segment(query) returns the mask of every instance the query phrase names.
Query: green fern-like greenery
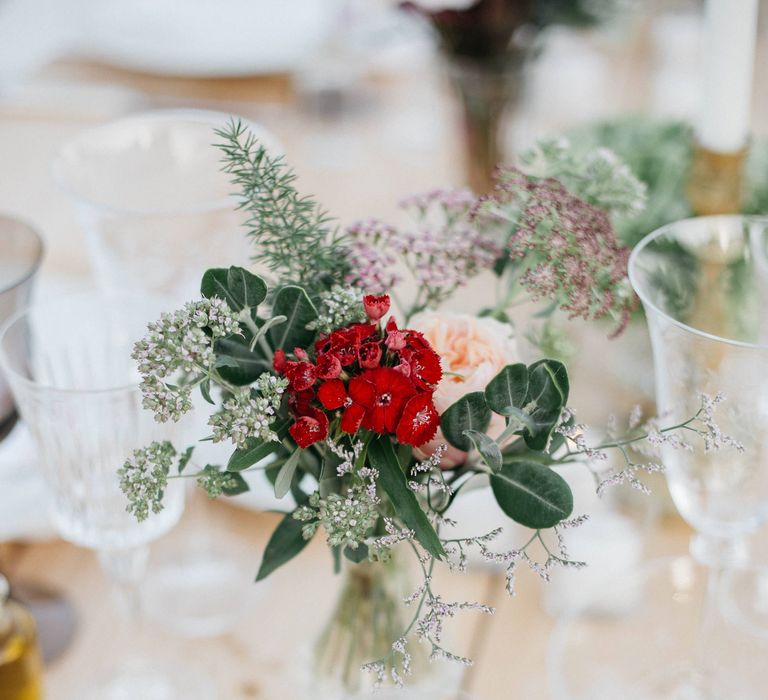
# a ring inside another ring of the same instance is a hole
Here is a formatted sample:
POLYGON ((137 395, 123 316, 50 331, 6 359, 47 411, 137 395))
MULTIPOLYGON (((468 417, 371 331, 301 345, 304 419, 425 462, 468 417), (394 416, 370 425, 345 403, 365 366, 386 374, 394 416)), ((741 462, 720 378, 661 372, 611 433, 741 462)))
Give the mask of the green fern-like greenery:
POLYGON ((248 211, 247 232, 254 244, 253 262, 265 264, 275 275, 279 284, 297 284, 302 286, 312 298, 344 278, 350 269, 342 234, 326 211, 312 197, 300 195, 295 186, 296 175, 281 157, 271 156, 241 122, 232 121, 225 127, 215 132, 223 140, 216 145, 223 153, 224 171, 229 173, 241 199, 240 208, 248 211))

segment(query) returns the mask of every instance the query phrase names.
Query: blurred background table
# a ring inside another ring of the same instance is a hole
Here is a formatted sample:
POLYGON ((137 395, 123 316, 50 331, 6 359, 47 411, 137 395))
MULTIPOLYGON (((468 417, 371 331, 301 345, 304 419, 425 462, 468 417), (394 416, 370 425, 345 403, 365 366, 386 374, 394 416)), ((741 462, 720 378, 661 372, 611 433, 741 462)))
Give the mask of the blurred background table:
MULTIPOLYGON (((399 222, 398 200, 405 195, 438 186, 462 184, 460 148, 456 134, 458 116, 431 52, 417 42, 375 64, 344 95, 314 90, 307 75, 278 74, 224 79, 158 76, 115 68, 72 56, 45 62, 0 94, 0 210, 35 224, 46 239, 47 251, 39 286, 39 297, 92 284, 81 231, 71 207, 50 179, 50 163, 60 143, 83 129, 137 110, 167 107, 197 107, 234 113, 262 124, 279 138, 305 192, 312 192, 342 223, 373 216, 399 222)), ((666 116, 690 116, 694 100, 687 81, 697 64, 687 51, 697 40, 686 14, 696 3, 652 2, 623 31, 586 33, 573 30, 554 31, 533 70, 530 91, 508 132, 516 148, 584 120, 642 110, 666 116)), ((319 629, 334 595, 329 557, 319 540, 303 556, 262 585, 252 587, 237 630, 211 640, 173 640, 173 646, 215 678, 222 698, 289 698, 297 658, 319 629)), ((466 615, 456 622, 459 650, 478 659, 465 675, 465 689, 476 700, 511 698, 546 699, 546 647, 554 622, 541 606, 540 582, 528 572, 521 574, 516 599, 503 594, 503 577, 481 569, 445 580, 446 597, 487 602, 499 607, 495 617, 466 615)), ((2 543, 2 564, 12 576, 29 577, 62 589, 76 605, 80 628, 71 649, 48 669, 46 683, 50 699, 64 698, 91 670, 103 647, 110 644, 112 620, 104 614, 107 585, 92 554, 56 540, 2 543)), ((243 551, 242 576, 252 578, 276 516, 247 511, 222 503, 198 505, 169 538, 182 537, 191 520, 203 514, 216 536, 227 536, 243 551)), ((690 532, 677 518, 663 518, 649 538, 649 556, 685 552, 690 532)), ((760 43, 754 122, 759 133, 765 123, 765 42, 760 43)), ((609 396, 593 395, 587 411, 602 421, 612 407, 609 396)), ((490 290, 482 279, 463 298, 470 309, 490 290)), ((163 647, 169 638, 155 629, 148 644, 163 647)))

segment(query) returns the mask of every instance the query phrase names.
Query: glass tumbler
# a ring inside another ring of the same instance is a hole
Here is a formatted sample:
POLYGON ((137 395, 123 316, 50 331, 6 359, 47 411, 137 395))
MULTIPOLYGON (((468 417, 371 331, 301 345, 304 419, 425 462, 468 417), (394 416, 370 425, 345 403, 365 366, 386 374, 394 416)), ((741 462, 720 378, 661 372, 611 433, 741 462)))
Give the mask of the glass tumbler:
MULTIPOLYGON (((183 484, 173 483, 166 492, 165 509, 140 523, 126 511, 126 499, 119 487, 118 470, 133 450, 156 440, 169 439, 168 428, 155 422, 151 413, 143 409, 137 369, 130 356, 133 343, 144 334, 147 322, 167 309, 163 301, 131 296, 108 298, 77 296, 31 307, 13 316, 0 332, 0 359, 22 416, 34 438, 48 488, 53 522, 64 539, 97 552, 101 565, 121 595, 131 624, 136 624, 140 616, 138 588, 147 564, 148 544, 171 529, 182 515, 184 496, 183 484)), ((135 663, 136 654, 122 654, 114 673, 92 695, 103 700, 140 697, 162 700, 180 697, 199 698, 194 689, 178 690, 179 682, 189 683, 189 676, 170 677, 156 665, 135 663)))
MULTIPOLYGON (((221 140, 214 131, 224 127, 233 117, 216 111, 192 110, 159 110, 133 115, 84 132, 63 145, 53 164, 53 179, 74 204, 86 237, 89 256, 101 289, 125 291, 142 290, 181 302, 197 295, 202 274, 207 267, 224 267, 249 258, 249 242, 241 227, 246 215, 238 210, 229 176, 222 171, 221 151, 213 145, 221 140)), ((279 152, 275 138, 258 125, 242 120, 271 152, 279 152)))

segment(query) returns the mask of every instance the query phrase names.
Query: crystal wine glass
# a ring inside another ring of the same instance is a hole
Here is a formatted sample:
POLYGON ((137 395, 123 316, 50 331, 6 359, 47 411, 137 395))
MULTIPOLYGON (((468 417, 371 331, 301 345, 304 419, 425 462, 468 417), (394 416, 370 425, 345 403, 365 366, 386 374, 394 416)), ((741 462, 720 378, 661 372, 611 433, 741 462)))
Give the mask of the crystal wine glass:
POLYGON ((740 443, 744 449, 683 450, 662 446, 670 492, 681 515, 695 529, 690 548, 694 560, 709 568, 710 578, 697 651, 691 668, 669 683, 692 698, 743 697, 731 687, 733 679, 708 657, 707 646, 727 623, 722 617, 722 572, 743 567, 749 562, 748 538, 768 517, 768 316, 765 312, 768 288, 768 267, 765 254, 768 229, 768 219, 761 217, 717 216, 690 219, 670 224, 647 236, 634 250, 629 263, 630 280, 646 311, 654 357, 658 411, 669 424, 695 414, 703 394, 726 397, 716 413, 717 428, 711 429, 708 448, 716 448, 726 434, 740 443))
MULTIPOLYGON (((229 176, 221 170, 221 152, 214 145, 217 140, 215 129, 225 127, 231 115, 205 110, 155 110, 129 116, 86 131, 63 144, 53 164, 53 178, 75 206, 85 234, 89 255, 101 289, 122 292, 140 287, 148 292, 183 301, 198 293, 200 271, 209 267, 228 266, 232 260, 248 258, 250 244, 240 227, 245 217, 238 209, 229 176)), ((276 139, 260 126, 248 122, 249 130, 272 152, 280 152, 276 139)))
POLYGON ((691 434, 692 451, 660 441, 671 495, 682 517, 696 530, 690 544, 691 556, 657 560, 632 573, 603 583, 598 593, 605 600, 637 590, 637 605, 625 615, 596 619, 579 610, 559 622, 550 647, 550 684, 556 700, 598 700, 621 697, 632 700, 758 700, 765 697, 764 663, 768 644, 739 620, 732 610, 735 591, 742 611, 749 608, 749 585, 732 586, 735 571, 741 583, 760 581, 759 570, 749 565, 748 538, 768 517, 768 350, 766 316, 768 218, 719 215, 674 222, 645 237, 635 248, 629 261, 629 277, 645 309, 653 349, 658 410, 665 426, 683 422, 699 411, 703 395, 724 395, 706 429, 706 448, 691 434), (743 445, 743 451, 728 443, 731 438, 743 445))
MULTIPOLYGON (((126 512, 126 501, 119 488, 117 471, 133 450, 154 440, 168 438, 167 430, 143 409, 138 373, 130 356, 133 343, 143 334, 147 319, 155 318, 162 309, 162 302, 139 297, 99 298, 80 296, 31 307, 11 318, 0 333, 0 359, 22 416, 34 436, 48 487, 53 521, 62 536, 70 542, 95 550, 101 564, 129 606, 130 621, 135 623, 139 616, 137 587, 146 567, 148 544, 174 527, 183 512, 184 492, 179 483, 167 490, 164 510, 141 523, 126 512)), ((141 665, 132 661, 92 694, 101 700, 124 698, 201 698, 187 676, 169 677, 154 665, 141 665), (183 691, 176 686, 185 683, 183 691)))

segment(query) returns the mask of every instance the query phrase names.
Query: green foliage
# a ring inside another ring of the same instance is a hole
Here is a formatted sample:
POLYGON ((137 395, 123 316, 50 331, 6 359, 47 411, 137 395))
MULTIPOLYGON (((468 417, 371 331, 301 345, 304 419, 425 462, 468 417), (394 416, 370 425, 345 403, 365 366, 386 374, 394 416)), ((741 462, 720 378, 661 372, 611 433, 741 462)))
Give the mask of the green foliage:
POLYGON ((253 336, 249 331, 244 330, 244 336, 231 336, 217 340, 214 345, 214 350, 217 356, 218 372, 224 380, 236 386, 244 386, 252 383, 265 371, 271 370, 271 361, 258 345, 252 350, 250 346, 253 336))
POLYGON ((315 338, 316 331, 307 328, 318 318, 317 311, 304 289, 297 286, 287 286, 280 289, 276 294, 273 306, 273 315, 280 315, 286 318, 285 322, 269 330, 268 335, 271 346, 275 349, 282 348, 289 352, 296 347, 308 347, 315 338))
POLYGON ((268 543, 263 556, 260 568, 256 577, 256 581, 261 581, 281 566, 296 556, 305 548, 309 541, 303 537, 303 524, 294 518, 292 514, 288 513, 283 518, 273 533, 268 543))
POLYGON ((450 444, 464 451, 468 451, 473 447, 479 450, 491 468, 497 464, 494 451, 478 434, 483 434, 490 422, 492 411, 509 419, 507 431, 495 442, 502 442, 514 434, 522 435, 528 448, 538 451, 546 449, 568 399, 569 383, 565 366, 557 360, 543 359, 527 367, 520 363, 506 366, 489 383, 484 392, 473 392, 466 395, 449 407, 441 416, 441 428, 446 439, 450 444))
POLYGON ((490 476, 491 486, 495 497, 502 510, 516 522, 527 527, 538 529, 553 527, 563 520, 569 517, 573 509, 573 497, 569 486, 561 476, 546 466, 533 462, 521 460, 505 462, 500 471, 490 476))
POLYGON ((300 459, 303 451, 300 449, 295 449, 290 455, 280 469, 277 475, 274 486, 274 490, 276 498, 282 498, 290 491, 290 487, 300 459))
POLYGON ((282 158, 270 155, 242 123, 234 121, 215 133, 223 140, 217 145, 223 153, 224 171, 230 174, 241 198, 240 207, 248 212, 247 230, 254 243, 254 261, 265 264, 283 284, 300 283, 306 288, 312 298, 335 282, 344 278, 349 268, 346 249, 337 227, 332 227, 330 217, 312 197, 300 195, 295 186, 296 176, 282 158))
POLYGON ((201 292, 204 297, 209 298, 216 296, 223 299, 233 311, 249 310, 254 311, 267 297, 267 285, 261 278, 240 267, 233 266, 228 269, 220 268, 208 269, 203 276, 201 284, 201 292))
MULTIPOLYGON (((228 471, 241 471, 250 467, 259 462, 280 448, 280 444, 274 441, 261 441, 251 438, 247 442, 245 448, 235 450, 230 457, 226 467, 228 471)), ((272 426, 273 430, 281 440, 288 434, 288 429, 291 423, 291 420, 285 420, 272 426)))
POLYGON ((465 430, 464 435, 470 439, 474 447, 480 454, 487 465, 494 471, 499 471, 502 466, 502 455, 501 450, 497 442, 482 432, 474 430, 465 430))
POLYGON ((378 483, 389 498, 398 516, 406 526, 414 531, 417 540, 432 556, 439 559, 444 557, 445 553, 439 538, 413 492, 408 487, 406 476, 398 460, 389 436, 380 436, 373 440, 368 449, 368 457, 371 464, 379 473, 378 483))
POLYGON ((506 416, 510 414, 510 407, 522 408, 525 404, 525 400, 528 393, 528 370, 525 364, 517 363, 503 368, 499 374, 490 381, 485 390, 485 397, 487 404, 495 413, 506 416))
POLYGON ((484 392, 471 392, 462 397, 448 408, 441 416, 441 429, 447 441, 456 448, 468 452, 472 447, 472 441, 464 432, 468 430, 474 430, 484 432, 487 428, 491 419, 491 411, 486 403, 484 392))
POLYGON ((569 382, 565 366, 556 360, 544 359, 531 365, 528 369, 528 389, 523 409, 533 423, 533 427, 527 427, 522 434, 526 443, 531 449, 540 450, 545 449, 558 422, 563 408, 566 404, 569 392, 569 382))

